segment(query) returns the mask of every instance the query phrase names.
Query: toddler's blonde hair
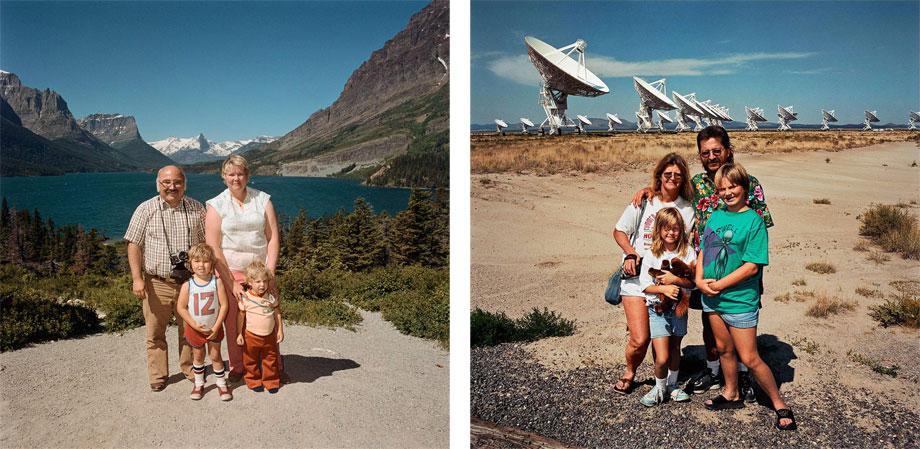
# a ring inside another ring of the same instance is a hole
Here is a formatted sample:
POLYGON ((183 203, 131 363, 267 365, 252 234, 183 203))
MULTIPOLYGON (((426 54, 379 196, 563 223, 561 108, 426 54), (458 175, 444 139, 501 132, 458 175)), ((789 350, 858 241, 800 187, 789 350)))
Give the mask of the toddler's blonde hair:
POLYGON ((250 263, 245 270, 245 278, 246 282, 251 284, 254 280, 259 279, 272 280, 272 275, 270 271, 262 261, 257 260, 250 263))

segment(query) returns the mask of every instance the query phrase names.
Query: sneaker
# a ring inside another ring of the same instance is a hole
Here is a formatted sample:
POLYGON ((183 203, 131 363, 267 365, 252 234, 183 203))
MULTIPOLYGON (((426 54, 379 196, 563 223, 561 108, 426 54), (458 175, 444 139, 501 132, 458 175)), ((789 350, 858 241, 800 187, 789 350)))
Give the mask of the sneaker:
POLYGON ((668 389, 671 400, 675 402, 685 402, 690 400, 690 396, 682 389, 676 386, 677 385, 671 386, 669 384, 668 389))
POLYGON ((203 394, 203 390, 204 386, 202 385, 198 385, 196 384, 190 394, 190 399, 195 400, 199 400, 202 398, 203 394))
POLYGON ((266 391, 271 394, 276 394, 278 392, 279 388, 275 387, 277 388, 270 388, 266 391))
POLYGON ((264 391, 264 387, 260 385, 261 386, 254 387, 250 387, 250 391, 251 390, 255 392, 262 392, 264 391))
POLYGON ((154 383, 150 384, 151 391, 155 392, 159 392, 164 390, 165 388, 165 382, 156 382, 158 383, 154 383))
POLYGON ((640 403, 648 407, 652 407, 660 404, 665 401, 665 392, 656 385, 645 395, 640 399, 640 403))
POLYGON ((703 393, 710 390, 718 389, 720 385, 721 376, 714 376, 709 369, 704 369, 703 372, 699 373, 688 381, 687 387, 692 393, 696 394, 703 393))
POLYGON ((756 401, 756 395, 754 389, 756 383, 750 371, 739 372, 739 384, 740 394, 746 403, 752 403, 756 401))
POLYGON ((217 388, 219 393, 219 397, 221 401, 229 401, 233 399, 233 397, 229 390, 226 386, 222 386, 218 385, 217 388))

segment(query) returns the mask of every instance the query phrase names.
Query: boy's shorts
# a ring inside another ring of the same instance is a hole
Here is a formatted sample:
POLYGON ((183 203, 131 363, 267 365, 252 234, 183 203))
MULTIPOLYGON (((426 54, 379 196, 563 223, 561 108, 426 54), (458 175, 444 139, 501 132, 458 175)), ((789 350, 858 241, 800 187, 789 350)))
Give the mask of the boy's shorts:
MULTIPOLYGON (((203 348, 208 341, 207 339, 208 335, 199 332, 187 324, 184 327, 184 336, 187 343, 192 347, 198 349, 203 348)), ((223 326, 220 326, 217 333, 211 343, 219 343, 224 337, 223 326)))
POLYGON ((674 310, 666 311, 659 315, 654 311, 654 306, 648 306, 650 337, 652 339, 661 337, 676 336, 681 337, 687 335, 687 329, 688 317, 686 313, 683 317, 676 317, 674 310))

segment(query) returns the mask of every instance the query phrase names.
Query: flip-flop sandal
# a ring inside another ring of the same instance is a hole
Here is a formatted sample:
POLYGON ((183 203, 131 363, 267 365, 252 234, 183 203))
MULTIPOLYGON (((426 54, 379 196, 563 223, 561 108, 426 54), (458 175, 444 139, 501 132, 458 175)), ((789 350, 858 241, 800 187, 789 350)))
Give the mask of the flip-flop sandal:
POLYGON ((629 379, 624 377, 619 379, 617 384, 613 386, 613 391, 619 394, 623 395, 627 395, 631 393, 634 388, 635 388, 636 384, 633 379, 629 379), (618 388, 619 383, 627 383, 627 388, 618 388))
POLYGON ((744 408, 744 399, 740 398, 736 400, 729 400, 720 394, 715 397, 711 399, 711 403, 704 403, 704 405, 707 409, 712 410, 739 409, 744 408))
POLYGON ((780 409, 775 411, 776 415, 776 419, 774 425, 778 430, 796 430, 797 426, 793 412, 789 409, 780 409), (788 425, 782 426, 779 424, 781 419, 789 419, 792 421, 788 425))

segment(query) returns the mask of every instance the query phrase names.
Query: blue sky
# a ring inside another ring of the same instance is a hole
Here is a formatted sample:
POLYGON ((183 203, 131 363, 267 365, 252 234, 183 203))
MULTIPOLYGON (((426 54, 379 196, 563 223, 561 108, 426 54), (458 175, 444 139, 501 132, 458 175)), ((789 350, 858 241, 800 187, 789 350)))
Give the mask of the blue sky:
POLYGON ((685 94, 695 91, 699 100, 709 99, 728 108, 735 121, 745 121, 744 106, 761 107, 769 121, 777 122, 776 105, 793 105, 801 123, 821 123, 820 109, 836 110, 840 123, 862 123, 864 109, 877 110, 882 123, 906 123, 908 111, 920 110, 920 2, 642 2, 543 3, 474 1, 471 6, 471 122, 486 124, 498 117, 515 124, 522 115, 538 123, 546 117, 538 103, 540 78, 527 57, 523 36, 532 35, 559 48, 581 38, 587 42, 587 66, 609 86, 611 93, 592 99, 569 97, 569 116, 603 117, 607 111, 634 122, 639 100, 631 81, 634 74, 650 82, 666 77, 669 97, 672 90, 685 94))
POLYGON ((281 136, 306 120, 311 113, 332 103, 338 97, 351 73, 374 51, 406 26, 411 15, 424 7, 428 2, 108 2, 4 2, 0 3, 0 69, 17 74, 25 85, 60 92, 77 118, 101 111, 135 116, 144 140, 195 136, 200 132, 214 141, 250 138, 259 135, 281 136))

